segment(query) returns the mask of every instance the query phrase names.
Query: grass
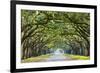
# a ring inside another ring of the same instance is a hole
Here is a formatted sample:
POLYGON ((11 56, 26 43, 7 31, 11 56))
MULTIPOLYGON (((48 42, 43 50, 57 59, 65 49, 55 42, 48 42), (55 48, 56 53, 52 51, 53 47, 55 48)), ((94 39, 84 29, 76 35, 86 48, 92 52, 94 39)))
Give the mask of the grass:
POLYGON ((48 54, 46 55, 40 55, 42 56, 28 58, 21 61, 23 63, 35 62, 39 62, 45 60, 52 55, 48 54))
POLYGON ((66 56, 70 57, 74 60, 89 60, 91 58, 88 56, 84 56, 76 55, 64 54, 66 56))

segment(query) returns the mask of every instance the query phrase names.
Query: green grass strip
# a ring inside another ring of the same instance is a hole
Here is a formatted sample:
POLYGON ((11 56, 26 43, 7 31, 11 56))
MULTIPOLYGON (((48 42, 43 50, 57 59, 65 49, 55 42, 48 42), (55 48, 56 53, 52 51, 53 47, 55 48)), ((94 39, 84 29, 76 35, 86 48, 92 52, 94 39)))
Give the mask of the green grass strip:
POLYGON ((50 54, 46 54, 48 55, 43 55, 35 57, 28 58, 21 61, 23 63, 36 62, 40 62, 44 60, 45 60, 51 56, 50 54))
POLYGON ((64 56, 66 56, 70 57, 74 60, 89 60, 91 58, 89 56, 85 56, 75 55, 68 54, 64 54, 64 56))

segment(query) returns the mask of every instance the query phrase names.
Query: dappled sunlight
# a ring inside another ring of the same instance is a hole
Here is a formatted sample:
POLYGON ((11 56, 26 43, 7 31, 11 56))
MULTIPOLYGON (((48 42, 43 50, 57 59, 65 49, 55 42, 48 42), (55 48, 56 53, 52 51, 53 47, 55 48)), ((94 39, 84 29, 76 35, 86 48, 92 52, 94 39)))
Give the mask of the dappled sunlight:
POLYGON ((21 13, 21 60, 24 62, 33 62, 50 61, 56 61, 73 60, 73 58, 76 59, 88 59, 88 58, 90 55, 90 20, 90 13, 74 12, 69 12, 51 11, 33 10, 23 10, 22 8, 21 13), (65 54, 69 54, 70 55, 65 55, 65 54), (48 55, 49 53, 49 57, 48 55), (77 55, 79 56, 76 56, 77 55))

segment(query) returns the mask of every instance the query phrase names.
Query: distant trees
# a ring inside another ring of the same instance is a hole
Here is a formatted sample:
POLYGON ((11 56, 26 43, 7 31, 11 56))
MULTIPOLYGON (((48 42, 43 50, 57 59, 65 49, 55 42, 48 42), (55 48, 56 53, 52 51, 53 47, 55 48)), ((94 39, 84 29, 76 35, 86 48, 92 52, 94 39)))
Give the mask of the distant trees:
POLYGON ((60 48, 64 50, 65 52, 65 53, 81 55, 89 56, 90 52, 90 17, 89 13, 85 13, 65 12, 42 11, 26 10, 21 10, 21 45, 22 59, 28 58, 34 56, 38 56, 44 54, 50 53, 51 48, 55 49, 60 48))

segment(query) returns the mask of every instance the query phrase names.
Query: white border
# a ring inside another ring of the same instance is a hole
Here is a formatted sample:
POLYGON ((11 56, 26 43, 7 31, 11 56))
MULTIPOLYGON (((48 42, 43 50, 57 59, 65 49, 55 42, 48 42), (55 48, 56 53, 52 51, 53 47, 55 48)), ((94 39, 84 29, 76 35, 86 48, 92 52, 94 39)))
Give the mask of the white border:
POLYGON ((42 6, 28 5, 16 5, 16 67, 17 69, 28 68, 32 68, 47 67, 62 66, 66 66, 79 65, 94 64, 94 10, 92 9, 76 8, 62 7, 58 7, 46 6, 42 6), (33 63, 21 63, 21 48, 20 50, 21 44, 21 38, 20 40, 21 36, 21 9, 34 10, 40 10, 49 11, 47 10, 52 11, 59 11, 74 12, 83 12, 90 13, 90 40, 91 38, 90 43, 90 49, 91 47, 90 52, 90 60, 82 60, 80 61, 81 60, 73 61, 66 61, 68 62, 64 61, 60 62, 61 61, 53 62, 41 62, 35 63, 37 62, 33 63))

